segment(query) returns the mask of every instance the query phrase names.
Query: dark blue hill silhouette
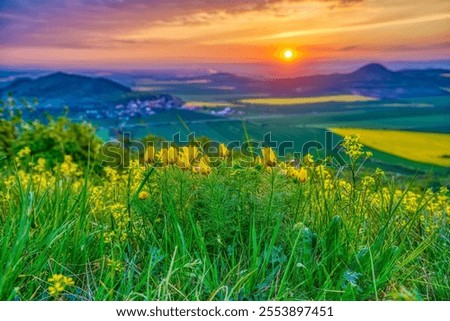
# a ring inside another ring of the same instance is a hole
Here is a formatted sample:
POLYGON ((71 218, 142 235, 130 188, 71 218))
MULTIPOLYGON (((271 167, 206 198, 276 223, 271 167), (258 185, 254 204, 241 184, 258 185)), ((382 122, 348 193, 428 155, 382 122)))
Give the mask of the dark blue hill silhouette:
MULTIPOLYGON (((10 91, 16 98, 26 98, 30 99, 37 98, 44 103, 55 102, 59 102, 69 104, 84 102, 94 102, 98 100, 117 98, 132 91, 130 88, 105 78, 95 78, 58 72, 34 79, 28 78, 23 78, 17 79, 1 91, 3 96, 10 91)), ((55 103, 55 106, 59 104, 55 103)))
POLYGON ((291 95, 295 93, 303 95, 348 94, 358 94, 381 98, 399 98, 416 97, 449 95, 444 89, 450 87, 450 78, 443 76, 448 70, 414 70, 392 71, 379 64, 369 64, 349 74, 336 74, 312 76, 300 77, 289 79, 271 80, 266 88, 273 94, 278 95, 291 95))
POLYGON ((441 69, 392 71, 380 64, 372 63, 346 74, 335 74, 306 76, 284 79, 276 79, 262 80, 239 77, 229 74, 220 74, 207 76, 212 85, 231 85, 249 92, 261 92, 276 96, 305 96, 347 94, 358 94, 381 98, 400 98, 434 96, 444 96, 450 94, 442 88, 450 88, 450 77, 443 77, 450 71, 441 69))

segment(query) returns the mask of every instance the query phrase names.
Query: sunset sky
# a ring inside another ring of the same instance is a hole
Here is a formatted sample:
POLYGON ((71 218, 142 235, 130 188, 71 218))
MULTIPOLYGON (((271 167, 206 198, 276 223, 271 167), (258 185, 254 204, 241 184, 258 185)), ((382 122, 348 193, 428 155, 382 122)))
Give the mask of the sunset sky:
POLYGON ((210 68, 251 69, 255 72, 280 73, 297 68, 316 68, 320 71, 320 66, 340 63, 433 60, 450 60, 450 0, 265 0, 243 1, 221 0, 45 0, 34 1, 18 0, 0 0, 0 66, 16 67, 121 69, 162 68, 206 66, 210 68), (286 48, 294 50, 296 58, 291 61, 283 61, 281 51, 286 48))

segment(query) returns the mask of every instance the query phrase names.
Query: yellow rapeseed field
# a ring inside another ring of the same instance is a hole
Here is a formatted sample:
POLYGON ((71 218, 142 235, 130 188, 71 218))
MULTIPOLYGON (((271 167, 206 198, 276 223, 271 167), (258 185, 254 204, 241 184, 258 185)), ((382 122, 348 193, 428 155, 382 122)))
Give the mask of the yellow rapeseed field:
POLYGON ((450 134, 444 134, 416 132, 389 130, 366 129, 350 128, 331 128, 330 130, 341 136, 345 136, 353 134, 359 134, 362 143, 367 146, 384 152, 410 160, 425 163, 443 166, 450 166, 450 134))
POLYGON ((235 107, 236 105, 232 103, 224 102, 216 102, 196 101, 188 101, 190 102, 186 102, 185 105, 187 107, 199 107, 216 108, 231 107, 235 107))
POLYGON ((306 97, 280 98, 261 98, 243 99, 239 101, 244 104, 267 105, 288 105, 311 104, 316 103, 339 102, 357 102, 372 101, 376 100, 375 98, 357 95, 332 95, 328 96, 306 97))

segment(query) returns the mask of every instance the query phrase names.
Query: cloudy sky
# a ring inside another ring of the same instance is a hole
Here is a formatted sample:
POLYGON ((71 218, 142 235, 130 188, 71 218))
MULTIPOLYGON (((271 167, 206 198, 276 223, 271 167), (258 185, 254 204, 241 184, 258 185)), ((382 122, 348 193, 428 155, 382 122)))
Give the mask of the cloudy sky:
POLYGON ((367 61, 432 60, 450 59, 450 1, 446 0, 243 0, 115 0, 0 0, 0 66, 30 66, 58 68, 160 68, 182 66, 248 66, 267 72, 273 72, 305 66, 319 66, 323 64, 367 61), (291 48, 298 52, 295 61, 288 63, 279 59, 279 52, 285 48, 291 48))

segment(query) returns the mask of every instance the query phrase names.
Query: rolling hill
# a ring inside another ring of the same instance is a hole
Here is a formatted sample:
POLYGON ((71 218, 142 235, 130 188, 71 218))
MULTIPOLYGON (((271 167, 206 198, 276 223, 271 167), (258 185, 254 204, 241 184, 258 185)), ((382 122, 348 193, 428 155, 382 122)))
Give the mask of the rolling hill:
POLYGON ((30 78, 23 78, 17 79, 9 85, 0 91, 3 97, 10 92, 17 98, 21 98, 32 99, 36 98, 44 105, 48 107, 58 107, 62 104, 74 105, 83 104, 94 104, 110 101, 131 92, 130 88, 105 78, 95 78, 58 72, 34 79, 30 78))

